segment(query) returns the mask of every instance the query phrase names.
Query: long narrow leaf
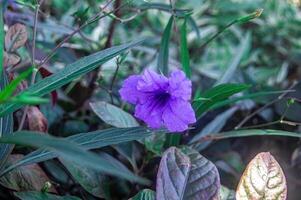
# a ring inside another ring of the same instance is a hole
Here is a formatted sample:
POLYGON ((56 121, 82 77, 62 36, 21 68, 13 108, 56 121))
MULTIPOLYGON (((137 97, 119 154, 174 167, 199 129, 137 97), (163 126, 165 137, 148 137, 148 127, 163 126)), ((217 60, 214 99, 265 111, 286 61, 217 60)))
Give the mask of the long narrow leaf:
POLYGON ((243 57, 245 53, 250 45, 250 33, 248 32, 241 40, 240 44, 237 48, 237 49, 234 53, 233 57, 227 69, 218 80, 216 83, 216 85, 227 83, 231 80, 243 57))
MULTIPOLYGON (((93 131, 95 132, 83 133, 74 135, 67 138, 66 139, 80 145, 87 150, 99 148, 111 145, 115 145, 120 143, 143 139, 151 135, 151 131, 143 127, 136 127, 134 128, 115 128, 103 130, 93 131)), ((54 152, 43 149, 39 149, 27 155, 22 159, 18 161, 1 172, 1 176, 2 175, 10 171, 19 166, 27 165, 44 161, 57 157, 58 156, 54 152)))
MULTIPOLYGON (((123 52, 129 49, 142 43, 145 40, 141 39, 133 42, 128 43, 110 48, 104 50, 91 55, 85 57, 73 63, 68 65, 62 70, 52 75, 47 77, 42 80, 31 86, 23 92, 27 92, 33 96, 38 96, 40 97, 49 93, 55 90, 77 78, 91 71, 99 66, 99 65, 104 63, 123 52)), ((22 107, 22 104, 16 103, 5 104, 0 106, 0 116, 10 113, 22 107)))
POLYGON ((131 181, 139 182, 147 185, 148 181, 133 174, 128 171, 123 171, 122 169, 118 168, 95 154, 87 151, 87 150, 75 143, 67 140, 63 138, 58 138, 48 135, 42 134, 38 134, 34 132, 25 131, 21 131, 13 135, 5 136, 0 138, 0 143, 7 143, 23 145, 37 147, 41 148, 45 148, 53 151, 64 159, 71 161, 75 163, 84 165, 92 169, 115 176, 121 177, 131 181))
POLYGON ((197 117, 200 117, 203 113, 207 111, 214 105, 219 102, 224 100, 233 95, 249 88, 250 86, 243 84, 222 84, 212 88, 205 92, 202 96, 202 98, 207 98, 210 100, 202 101, 195 101, 193 105, 194 108, 196 112, 197 117))
POLYGON ((273 130, 267 129, 263 130, 257 129, 249 129, 245 130, 237 130, 226 132, 221 133, 214 135, 208 136, 203 138, 203 140, 217 140, 224 139, 241 137, 260 136, 281 136, 288 137, 301 138, 301 133, 297 133, 279 130, 273 130))
POLYGON ((1 89, 0 96, 0 102, 4 102, 8 100, 13 94, 15 90, 16 90, 18 86, 21 82, 23 80, 27 77, 32 73, 33 68, 30 68, 20 74, 18 77, 13 80, 8 84, 6 86, 2 91, 1 89))
POLYGON ((168 22, 168 23, 165 28, 162 38, 161 42, 160 47, 157 66, 159 70, 160 71, 164 74, 167 75, 168 73, 168 66, 169 48, 169 43, 172 26, 174 17, 172 16, 171 16, 168 22))
POLYGON ((189 52, 187 42, 187 20, 188 19, 184 18, 184 21, 181 27, 180 28, 181 38, 180 45, 180 49, 181 59, 183 70, 188 78, 192 77, 191 76, 191 71, 189 61, 190 60, 189 56, 189 52))
MULTIPOLYGON (((1 117, 0 118, 0 137, 12 134, 13 130, 13 117, 12 113, 5 116, 1 117)), ((13 148, 13 145, 7 144, 0 144, 0 170, 3 168, 9 155, 13 148)), ((5 72, 4 71, 1 73, 0 82, 0 87, 1 91, 5 88, 8 83, 7 77, 5 72)))

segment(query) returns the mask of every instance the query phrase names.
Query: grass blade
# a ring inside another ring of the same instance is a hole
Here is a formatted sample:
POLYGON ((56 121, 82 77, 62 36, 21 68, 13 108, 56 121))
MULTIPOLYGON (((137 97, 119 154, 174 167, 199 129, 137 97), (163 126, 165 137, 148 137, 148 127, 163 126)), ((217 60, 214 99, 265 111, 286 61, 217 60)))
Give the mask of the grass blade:
POLYGON ((165 28, 162 38, 161 42, 160 47, 158 58, 158 62, 157 64, 158 70, 162 72, 165 75, 169 74, 168 73, 168 65, 169 47, 169 43, 171 32, 173 21, 174 17, 172 16, 171 16, 168 22, 168 23, 165 28))
POLYGON ((180 28, 181 37, 180 44, 180 49, 181 59, 183 70, 188 78, 192 77, 191 76, 191 72, 189 60, 190 60, 189 56, 189 52, 187 42, 187 20, 188 19, 184 18, 184 21, 181 27, 180 28))

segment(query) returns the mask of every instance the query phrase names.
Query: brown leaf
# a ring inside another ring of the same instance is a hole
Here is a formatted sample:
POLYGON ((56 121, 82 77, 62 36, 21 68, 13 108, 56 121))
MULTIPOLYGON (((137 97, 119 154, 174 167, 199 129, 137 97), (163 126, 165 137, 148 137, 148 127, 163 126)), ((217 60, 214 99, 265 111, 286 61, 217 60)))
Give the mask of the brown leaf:
POLYGON ((48 130, 48 124, 47 120, 43 114, 39 109, 38 107, 34 106, 30 106, 27 113, 28 121, 29 130, 34 131, 43 132, 47 132, 48 130))
POLYGON ((260 153, 249 163, 242 176, 236 192, 236 200, 261 200, 263 199, 268 200, 285 200, 287 195, 287 189, 286 180, 283 172, 279 164, 269 152, 260 153))
POLYGON ((27 40, 28 36, 27 33, 26 28, 27 27, 22 24, 17 23, 10 27, 9 28, 6 34, 5 39, 5 47, 7 52, 13 52, 20 47, 24 45, 27 40))
POLYGON ((4 58, 3 65, 4 67, 13 66, 19 63, 21 59, 19 56, 13 53, 8 53, 4 52, 4 56, 3 54, 4 58))
MULTIPOLYGON (((40 167, 40 166, 36 164, 32 164, 30 165, 22 166, 17 168, 1 177, 0 180, 0 184, 3 186, 12 190, 19 191, 30 191, 28 190, 40 191, 43 187, 45 183, 50 181, 50 180, 45 173, 40 167)), ((20 154, 13 154, 8 157, 7 165, 10 165, 23 158, 24 156, 20 154)), ((55 188, 50 188, 49 192, 56 192, 55 188)))

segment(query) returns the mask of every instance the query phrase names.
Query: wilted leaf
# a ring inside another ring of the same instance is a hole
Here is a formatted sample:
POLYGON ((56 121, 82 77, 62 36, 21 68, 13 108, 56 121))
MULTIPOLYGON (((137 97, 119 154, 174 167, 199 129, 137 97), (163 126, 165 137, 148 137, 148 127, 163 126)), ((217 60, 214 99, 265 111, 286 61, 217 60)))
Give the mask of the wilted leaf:
POLYGON ((15 192, 14 195, 22 200, 80 200, 80 198, 73 196, 60 196, 47 193, 40 192, 28 191, 26 192, 15 192))
POLYGON ((119 128, 124 128, 135 127, 139 126, 139 125, 133 116, 119 108, 115 106, 105 102, 93 102, 95 103, 90 103, 90 105, 93 111, 106 123, 119 128))
MULTIPOLYGON (((30 190, 39 191, 44 187, 45 182, 50 181, 49 179, 43 170, 36 164, 30 164, 32 165, 22 166, 8 173, 0 178, 0 184, 5 187, 16 191, 26 191, 30 190)), ((18 160, 22 159, 24 156, 20 154, 14 154, 9 156, 7 163, 7 165, 10 165, 18 160)), ((55 192, 55 188, 51 188, 50 190, 51 192, 55 192)))
POLYGON ((145 189, 141 191, 133 197, 128 200, 155 200, 155 192, 149 189, 145 189))
POLYGON ((157 176, 156 193, 156 199, 165 200, 196 200, 194 199, 219 200, 220 182, 219 175, 217 170, 214 164, 195 151, 187 148, 183 150, 178 149, 174 147, 171 147, 163 154, 157 176))
POLYGON ((30 106, 28 109, 27 115, 28 117, 28 122, 29 130, 33 131, 42 132, 47 132, 48 130, 48 125, 47 120, 43 114, 39 109, 38 107, 34 106, 30 106))
POLYGON ((12 52, 24 45, 27 40, 28 36, 27 33, 26 28, 24 25, 17 23, 19 24, 15 24, 9 28, 6 34, 5 39, 5 48, 7 52, 12 52))
POLYGON ((4 58, 3 65, 4 67, 13 66, 19 63, 21 59, 19 56, 13 53, 7 53, 5 51, 3 56, 4 56, 3 60, 4 58))
POLYGON ((268 200, 285 200, 287 195, 286 179, 282 170, 280 166, 273 156, 268 152, 260 153, 249 163, 242 176, 236 192, 236 200, 261 200, 263 199, 268 200))

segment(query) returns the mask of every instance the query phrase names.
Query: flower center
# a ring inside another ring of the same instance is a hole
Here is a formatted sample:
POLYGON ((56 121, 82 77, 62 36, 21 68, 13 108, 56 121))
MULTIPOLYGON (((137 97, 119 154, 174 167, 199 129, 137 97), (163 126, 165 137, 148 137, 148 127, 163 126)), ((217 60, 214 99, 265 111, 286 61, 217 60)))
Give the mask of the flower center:
POLYGON ((155 95, 155 98, 156 104, 158 107, 162 107, 166 105, 166 104, 169 100, 170 98, 170 94, 164 91, 165 92, 161 92, 155 95))

